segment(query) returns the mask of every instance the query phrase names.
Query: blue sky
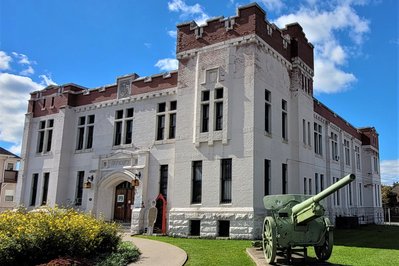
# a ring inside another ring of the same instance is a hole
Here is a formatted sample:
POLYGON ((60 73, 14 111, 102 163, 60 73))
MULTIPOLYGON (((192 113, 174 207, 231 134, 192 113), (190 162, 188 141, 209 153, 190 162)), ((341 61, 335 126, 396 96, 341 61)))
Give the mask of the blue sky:
MULTIPOLYGON (((74 1, 26 0, 1 0, 0 5, 0 146, 19 154, 25 113, 30 92, 52 84, 62 84, 71 82, 90 88, 115 83, 116 77, 134 72, 142 76, 151 75, 176 68, 175 51, 176 24, 187 21, 196 20, 199 24, 214 16, 232 16, 236 14, 236 7, 250 2, 232 0, 204 1, 178 0, 141 2, 130 0, 103 1, 97 0, 74 1)), ((398 0, 343 0, 321 1, 312 0, 302 1, 263 0, 257 2, 267 13, 267 19, 280 27, 293 22, 300 22, 308 38, 315 45, 315 96, 325 104, 356 127, 374 126, 380 134, 380 157, 383 183, 389 184, 399 180, 398 69, 399 55, 398 0)))

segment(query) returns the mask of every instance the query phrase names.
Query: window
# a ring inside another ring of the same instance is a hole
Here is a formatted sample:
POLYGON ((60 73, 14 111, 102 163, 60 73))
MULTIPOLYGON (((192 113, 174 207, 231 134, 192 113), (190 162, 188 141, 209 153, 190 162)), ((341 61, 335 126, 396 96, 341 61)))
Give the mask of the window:
POLYGON ((309 183, 309 195, 312 195, 312 180, 310 177, 308 181, 309 183))
POLYGON ((353 205, 352 198, 352 183, 350 183, 347 188, 348 190, 348 200, 349 206, 352 206, 353 205))
POLYGON ((302 126, 303 130, 302 135, 303 133, 303 142, 306 146, 306 122, 304 118, 302 121, 302 126))
POLYGON ((356 168, 357 170, 361 170, 360 157, 360 148, 359 146, 355 146, 355 152, 356 168))
MULTIPOLYGON (((333 196, 334 206, 339 206, 340 204, 340 190, 337 190, 334 194, 333 192, 333 196)), ((333 177, 333 183, 335 183, 339 181, 339 178, 333 177)))
POLYGON ((264 162, 264 195, 270 195, 270 181, 271 169, 270 160, 265 159, 264 162))
POLYGON ((215 96, 215 131, 218 131, 223 129, 223 88, 218 88, 214 90, 215 96))
POLYGON ((315 173, 315 193, 318 194, 319 192, 319 184, 318 173, 315 173))
POLYGON ((320 174, 320 191, 323 191, 324 189, 324 175, 322 174, 320 174))
POLYGON ((331 133, 331 146, 332 156, 332 160, 337 161, 339 161, 338 148, 338 138, 337 134, 336 134, 332 132, 331 133))
POLYGON ((44 173, 43 187, 42 196, 42 200, 41 205, 46 205, 47 203, 48 192, 49 182, 49 177, 50 173, 46 172, 48 173, 44 173))
POLYGON ((378 158, 375 156, 371 157, 373 158, 373 171, 378 174, 379 171, 378 166, 378 158))
POLYGON ((38 183, 38 173, 34 173, 32 179, 31 193, 30 202, 30 206, 35 206, 36 204, 37 189, 38 183))
POLYGON ((215 131, 219 131, 223 130, 224 124, 223 126, 224 107, 223 103, 224 99, 224 88, 215 88, 212 92, 212 94, 210 90, 205 90, 201 91, 201 120, 200 131, 201 133, 208 132, 211 130, 215 131), (209 121, 213 119, 213 121, 209 121))
MULTIPOLYGON (((133 124, 134 108, 129 108, 127 109, 118 110, 115 112, 114 133, 114 146, 118 146, 122 144, 132 144, 133 124)), ((94 121, 94 116, 93 118, 93 123, 94 121)))
POLYGON ((304 184, 303 182, 304 192, 303 192, 306 196, 307 192, 307 179, 308 178, 304 177, 304 184))
POLYGON ((282 138, 285 140, 287 140, 288 136, 288 132, 287 127, 288 127, 287 118, 287 102, 284 100, 282 100, 282 138))
POLYGON ((84 171, 78 171, 77 178, 76 190, 75 201, 75 205, 77 206, 81 206, 82 202, 83 191, 84 175, 84 171))
POLYGON ((348 140, 344 139, 344 143, 345 159, 345 164, 349 166, 350 164, 350 144, 348 140))
POLYGON ((271 118, 272 120, 271 113, 271 92, 267 90, 265 90, 265 132, 270 133, 271 133, 271 118))
POLYGON ((9 202, 13 202, 14 200, 14 190, 5 190, 5 201, 9 202))
POLYGON ((203 104, 201 105, 202 111, 201 128, 201 132, 208 132, 209 116, 209 104, 203 104))
POLYGON ((221 203, 231 203, 232 197, 232 159, 222 159, 221 162, 221 203))
POLYGON ((363 189, 362 183, 359 183, 358 186, 358 196, 359 206, 362 206, 363 204, 362 191, 362 187, 363 189))
POLYGON ((163 195, 166 200, 167 198, 167 194, 168 176, 168 165, 161 165, 160 168, 160 191, 159 193, 163 195))
POLYGON ((201 203, 202 197, 202 161, 196 161, 192 162, 192 198, 191 203, 196 204, 201 203))
POLYGON ((158 115, 157 118, 158 122, 157 123, 157 140, 163 140, 164 138, 165 121, 165 115, 158 115))
POLYGON ((200 220, 190 220, 190 231, 189 235, 192 236, 200 236, 200 220))
POLYGON ((218 223, 218 236, 221 237, 229 237, 229 235, 230 221, 226 220, 219 220, 218 223))
POLYGON ((321 155, 322 155, 323 146, 322 143, 322 126, 316 123, 314 123, 314 150, 316 154, 321 155))
POLYGON ((76 150, 82 150, 83 148, 87 149, 91 149, 92 147, 93 142, 94 124, 95 116, 93 115, 88 115, 90 116, 85 116, 79 117, 78 122, 78 134, 77 145, 76 150))
POLYGON ((173 139, 175 138, 176 130, 176 117, 177 101, 172 101, 171 103, 170 101, 170 106, 169 111, 174 113, 170 113, 169 116, 169 139, 173 139))
POLYGON ((54 121, 55 120, 52 119, 48 120, 40 121, 39 125, 38 136, 38 143, 37 152, 40 153, 44 152, 48 152, 51 150, 54 121))
POLYGON ((310 122, 307 122, 308 134, 308 145, 311 146, 311 129, 310 122))
POLYGON ((166 102, 160 103, 158 104, 157 115, 157 123, 156 140, 164 140, 166 136, 169 139, 174 139, 176 134, 176 116, 177 102, 175 101, 171 101, 170 103, 169 101, 169 105, 167 108, 166 102), (168 121, 169 122, 169 126, 167 126, 168 121), (168 132, 165 131, 167 130, 168 132))
POLYGON ((13 170, 14 168, 14 164, 12 163, 7 163, 7 168, 5 169, 9 170, 13 170))
POLYGON ((282 194, 287 194, 288 190, 288 186, 287 173, 287 164, 282 164, 282 194))

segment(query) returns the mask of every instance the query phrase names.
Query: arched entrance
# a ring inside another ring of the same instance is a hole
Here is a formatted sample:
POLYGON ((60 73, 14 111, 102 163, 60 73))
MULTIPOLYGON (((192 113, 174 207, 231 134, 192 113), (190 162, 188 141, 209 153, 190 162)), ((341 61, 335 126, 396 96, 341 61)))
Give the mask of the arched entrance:
POLYGON ((132 211, 131 207, 134 202, 134 187, 133 187, 131 182, 125 181, 122 182, 116 186, 115 191, 115 195, 114 216, 114 220, 120 222, 130 222, 131 220, 132 211))

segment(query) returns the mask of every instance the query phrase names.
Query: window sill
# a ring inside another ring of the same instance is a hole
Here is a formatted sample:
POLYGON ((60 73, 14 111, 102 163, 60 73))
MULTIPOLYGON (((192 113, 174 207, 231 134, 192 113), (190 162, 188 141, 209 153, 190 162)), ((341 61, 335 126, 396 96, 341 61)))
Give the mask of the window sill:
POLYGON ((174 144, 175 143, 175 139, 166 139, 162 140, 157 140, 153 143, 156 145, 170 144, 174 144))
POLYGON ((322 155, 315 153, 315 157, 319 159, 324 159, 322 155))
POLYGON ((223 207, 227 207, 232 206, 232 205, 231 201, 230 203, 221 203, 223 202, 219 203, 219 206, 223 207))
POLYGON ((288 144, 288 139, 282 139, 282 142, 286 144, 288 144))
POLYGON ((94 152, 93 151, 93 149, 91 148, 89 149, 75 150, 75 154, 86 153, 94 152))
POLYGON ((266 136, 270 138, 272 138, 272 133, 265 131, 264 134, 264 136, 266 136))
POLYGON ((112 148, 112 150, 116 150, 121 149, 134 147, 134 145, 132 144, 122 144, 120 145, 116 145, 118 146, 113 145, 112 148))
POLYGON ((51 156, 52 154, 52 152, 50 151, 46 152, 40 152, 36 153, 37 158, 38 157, 47 156, 51 156))

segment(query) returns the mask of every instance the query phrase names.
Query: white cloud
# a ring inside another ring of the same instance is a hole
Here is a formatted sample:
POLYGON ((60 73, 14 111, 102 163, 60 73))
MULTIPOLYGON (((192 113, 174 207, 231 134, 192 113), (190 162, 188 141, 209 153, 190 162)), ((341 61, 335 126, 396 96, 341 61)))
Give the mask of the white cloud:
POLYGON ((161 70, 164 71, 169 71, 176 70, 178 67, 178 60, 170 58, 164 58, 166 59, 162 59, 158 60, 156 64, 154 65, 157 67, 161 70))
POLYGON ((21 146, 22 146, 20 142, 19 144, 11 146, 9 150, 11 153, 18 155, 20 155, 21 151, 21 146))
POLYGON ((24 121, 30 92, 42 89, 44 86, 35 82, 30 78, 7 73, 0 73, 0 112, 1 116, 0 123, 0 140, 15 143, 15 146, 19 146, 22 139, 24 121))
POLYGON ((50 75, 48 76, 43 74, 38 76, 40 77, 38 78, 42 78, 41 79, 40 85, 45 86, 45 87, 51 85, 57 85, 57 83, 55 83, 52 79, 50 75))
POLYGON ((381 173, 381 179, 382 183, 387 185, 391 185, 395 182, 399 182, 399 159, 395 160, 385 160, 381 161, 380 165, 381 173))
POLYGON ((28 76, 34 74, 35 72, 33 68, 31 67, 33 66, 28 66, 26 69, 22 70, 19 74, 24 76, 28 76))
POLYGON ((167 32, 170 37, 175 38, 177 37, 177 31, 175 30, 170 30, 167 32))
POLYGON ((17 62, 22 65, 31 65, 36 64, 36 61, 30 60, 29 60, 28 56, 27 56, 24 54, 13 52, 12 51, 12 55, 17 59, 19 60, 17 62))
POLYGON ((353 4, 363 4, 359 2, 347 1, 340 2, 330 10, 320 8, 314 1, 308 1, 307 6, 303 6, 295 13, 280 16, 273 22, 282 28, 287 24, 298 22, 303 28, 308 40, 314 44, 315 48, 315 74, 314 83, 315 93, 334 93, 342 91, 348 88, 357 79, 353 73, 347 73, 343 68, 350 54, 348 51, 357 49, 363 43, 365 36, 369 31, 369 21, 360 17, 350 5, 353 4), (349 38, 345 47, 338 35, 346 32, 349 38))
POLYGON ((201 25, 205 23, 205 21, 210 18, 209 17, 204 11, 202 6, 197 3, 191 6, 186 4, 185 1, 181 0, 173 0, 169 2, 168 3, 168 9, 171 11, 176 12, 180 12, 181 14, 180 16, 185 19, 189 18, 195 20, 197 24, 201 25))
POLYGON ((265 5, 267 10, 275 12, 279 12, 284 6, 284 4, 282 0, 261 0, 259 1, 265 5))
POLYGON ((339 69, 333 61, 320 59, 315 59, 315 64, 314 66, 317 73, 314 78, 314 83, 318 93, 335 93, 343 91, 347 89, 351 84, 357 80, 355 76, 351 73, 347 73, 339 69))
POLYGON ((6 70, 10 69, 10 63, 12 60, 12 58, 3 51, 0 51, 0 70, 6 70))

